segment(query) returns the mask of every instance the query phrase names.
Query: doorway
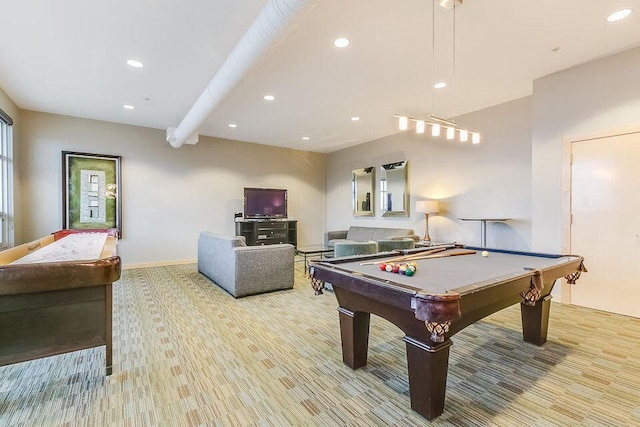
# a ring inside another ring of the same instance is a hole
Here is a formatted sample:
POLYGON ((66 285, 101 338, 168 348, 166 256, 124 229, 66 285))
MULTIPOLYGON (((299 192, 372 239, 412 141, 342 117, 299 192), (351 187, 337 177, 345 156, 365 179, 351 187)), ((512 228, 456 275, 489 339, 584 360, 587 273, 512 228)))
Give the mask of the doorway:
POLYGON ((640 132, 572 142, 571 147, 572 160, 571 171, 571 217, 570 238, 571 252, 584 256, 588 270, 571 289, 570 303, 640 318, 640 132))

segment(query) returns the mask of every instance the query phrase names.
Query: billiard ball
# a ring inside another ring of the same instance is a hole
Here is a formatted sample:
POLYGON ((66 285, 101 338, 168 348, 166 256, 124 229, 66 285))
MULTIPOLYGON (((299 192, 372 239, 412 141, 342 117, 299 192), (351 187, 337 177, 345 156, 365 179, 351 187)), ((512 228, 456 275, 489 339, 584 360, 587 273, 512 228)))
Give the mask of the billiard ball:
POLYGON ((482 257, 487 257, 489 256, 489 252, 485 250, 486 251, 484 251, 481 253, 482 257))
POLYGON ((415 269, 410 266, 406 269, 405 274, 407 276, 411 276, 415 273, 415 269))
POLYGON ((405 274, 405 273, 407 269, 407 265, 404 264, 400 266, 399 269, 398 273, 401 274, 405 274))
POLYGON ((399 271, 400 266, 397 264, 395 264, 392 269, 393 274, 394 273, 398 273, 399 271))
POLYGON ((387 264, 385 269, 386 269, 387 272, 392 272, 393 270, 394 264, 387 264))
POLYGON ((386 265, 385 263, 381 263, 379 266, 379 267, 382 271, 386 271, 386 265))
POLYGON ((411 266, 415 269, 417 269, 417 263, 415 261, 411 261, 413 262, 410 262, 406 265, 411 266))

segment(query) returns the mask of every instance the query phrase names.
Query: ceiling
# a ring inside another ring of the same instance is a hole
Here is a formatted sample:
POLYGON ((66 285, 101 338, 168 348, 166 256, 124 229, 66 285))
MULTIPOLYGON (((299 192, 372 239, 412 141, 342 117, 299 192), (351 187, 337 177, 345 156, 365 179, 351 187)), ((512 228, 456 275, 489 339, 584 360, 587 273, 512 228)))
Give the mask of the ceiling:
MULTIPOLYGON (((437 6, 434 18, 430 0, 321 0, 275 49, 261 59, 210 115, 199 131, 204 135, 326 153, 398 132, 394 113, 424 118, 429 112, 441 117, 453 117, 532 94, 532 80, 585 62, 640 45, 640 0, 466 0, 456 11, 456 59, 454 68, 452 35, 453 13, 437 6), (614 24, 604 21, 609 14, 624 7, 636 10, 631 16, 614 24), (342 36, 352 40, 344 50, 333 47, 333 39, 342 36), (432 89, 434 79, 450 82, 446 89, 432 89), (277 96, 273 102, 262 100, 265 93, 277 96), (435 21, 435 42, 431 37, 435 21)), ((111 0, 105 3, 80 0, 0 0, 3 21, 0 27, 0 87, 23 109, 164 129, 177 126, 262 9, 267 0, 111 0), (144 68, 132 68, 125 63, 130 57, 144 62, 144 68), (135 110, 124 110, 123 104, 135 105, 135 110)))

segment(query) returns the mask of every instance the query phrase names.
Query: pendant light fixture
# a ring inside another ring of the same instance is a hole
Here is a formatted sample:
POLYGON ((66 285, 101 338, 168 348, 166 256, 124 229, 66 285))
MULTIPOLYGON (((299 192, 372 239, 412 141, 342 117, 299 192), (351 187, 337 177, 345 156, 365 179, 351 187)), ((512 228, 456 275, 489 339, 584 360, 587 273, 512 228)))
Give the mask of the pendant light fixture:
MULTIPOLYGON (((440 136, 442 127, 444 128, 447 140, 454 140, 457 132, 460 142, 467 142, 471 133, 471 139, 473 144, 479 144, 481 135, 477 132, 459 128, 455 118, 449 119, 441 118, 433 114, 429 114, 426 118, 418 118, 396 114, 393 116, 399 119, 399 130, 403 131, 408 129, 408 123, 411 121, 416 123, 416 133, 421 134, 425 133, 425 128, 428 124, 431 128, 431 134, 434 138, 440 136)), ((462 5, 464 0, 432 0, 432 80, 432 88, 444 88, 448 85, 443 82, 435 82, 435 3, 448 10, 452 9, 453 19, 452 74, 452 78, 449 86, 452 92, 452 110, 454 110, 455 94, 456 31, 456 8, 462 5)), ((434 94, 432 89, 432 112, 434 108, 434 94)))

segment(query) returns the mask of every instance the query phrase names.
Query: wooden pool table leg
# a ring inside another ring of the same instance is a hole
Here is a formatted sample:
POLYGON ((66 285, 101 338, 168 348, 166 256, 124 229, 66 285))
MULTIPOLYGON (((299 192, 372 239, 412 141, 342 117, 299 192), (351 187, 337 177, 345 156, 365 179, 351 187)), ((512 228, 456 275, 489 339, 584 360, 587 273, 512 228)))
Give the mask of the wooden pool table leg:
POLYGON ((521 312, 524 341, 538 345, 543 345, 547 339, 548 325, 550 309, 551 295, 547 295, 537 301, 533 306, 521 303, 521 312))
POLYGON ((112 284, 110 284, 105 286, 106 311, 105 316, 106 326, 105 347, 106 376, 110 376, 113 370, 112 363, 112 305, 112 284))
POLYGON ((366 365, 367 363, 369 330, 370 320, 370 313, 364 312, 353 312, 339 306, 340 329, 341 333, 343 361, 346 365, 353 369, 357 369, 366 365))
POLYGON ((433 419, 443 413, 446 389, 446 382, 448 369, 449 349, 452 343, 448 338, 442 343, 431 346, 408 336, 403 337, 406 345, 411 408, 429 420, 433 419))

